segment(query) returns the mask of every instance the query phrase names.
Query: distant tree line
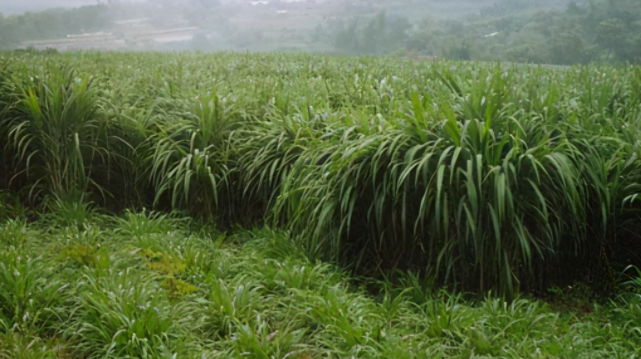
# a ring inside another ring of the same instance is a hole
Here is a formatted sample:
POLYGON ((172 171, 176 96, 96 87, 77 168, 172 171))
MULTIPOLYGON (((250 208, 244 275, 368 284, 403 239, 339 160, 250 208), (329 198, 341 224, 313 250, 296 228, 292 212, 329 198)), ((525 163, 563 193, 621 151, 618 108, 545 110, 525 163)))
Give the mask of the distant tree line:
POLYGON ((637 0, 607 0, 580 5, 572 1, 565 10, 513 13, 494 15, 490 12, 486 12, 466 23, 452 23, 438 24, 414 33, 406 44, 409 50, 433 50, 429 42, 437 43, 442 55, 446 57, 486 60, 504 60, 518 62, 545 63, 566 65, 593 62, 622 63, 641 63, 641 3, 637 0))
POLYGON ((381 12, 371 18, 356 18, 348 20, 343 19, 331 20, 327 27, 317 26, 312 36, 313 41, 326 41, 330 43, 337 52, 357 54, 385 54, 394 51, 403 46, 404 41, 408 39, 408 31, 413 27, 405 17, 395 16, 389 16, 385 12, 381 12))
POLYGON ((69 34, 73 34, 85 32, 99 31, 109 27, 112 21, 110 9, 107 5, 99 4, 97 5, 87 6, 71 9, 52 9, 39 12, 28 12, 20 15, 4 16, 0 13, 0 48, 13 48, 24 41, 35 40, 43 40, 64 37, 69 34))
MULTIPOLYGON (((308 47, 298 50, 331 49, 336 53, 355 54, 388 54, 394 52, 407 52, 460 60, 506 61, 567 65, 593 62, 612 63, 641 63, 641 0, 578 0, 563 7, 536 8, 530 0, 503 0, 464 20, 439 20, 428 18, 412 23, 402 14, 390 12, 373 13, 368 10, 371 15, 336 17, 310 33, 295 35, 308 37, 308 47)), ((59 38, 71 33, 91 32, 109 29, 113 19, 140 14, 152 13, 146 8, 154 4, 142 3, 135 5, 116 4, 112 1, 109 5, 87 6, 75 9, 55 9, 5 17, 0 14, 0 48, 12 48, 24 41, 59 38)), ((261 33, 231 26, 223 14, 213 10, 221 4, 218 0, 190 0, 179 7, 171 2, 173 14, 179 13, 193 25, 200 27, 203 33, 198 35, 190 46, 205 50, 213 50, 226 48, 220 41, 250 49, 258 43, 266 43, 261 33), (204 34, 219 33, 219 38, 210 38, 204 34)), ((403 0, 403 4, 416 4, 416 0, 403 0)), ((378 0, 358 4, 372 5, 378 0)), ((279 39, 270 39, 277 45, 279 39)), ((544 3, 550 6, 551 0, 544 3)))
POLYGON ((333 44, 335 51, 343 53, 366 54, 377 54, 401 50, 453 59, 466 60, 507 61, 567 65, 593 62, 616 63, 641 63, 641 2, 637 0, 608 0, 578 4, 572 1, 565 9, 541 11, 519 6, 520 0, 511 0, 489 7, 476 16, 465 20, 432 20, 428 18, 411 25, 406 18, 387 16, 383 12, 370 19, 353 19, 347 22, 339 21, 328 26, 332 30, 329 34, 322 28, 318 27, 312 36, 317 39, 325 38, 333 44))

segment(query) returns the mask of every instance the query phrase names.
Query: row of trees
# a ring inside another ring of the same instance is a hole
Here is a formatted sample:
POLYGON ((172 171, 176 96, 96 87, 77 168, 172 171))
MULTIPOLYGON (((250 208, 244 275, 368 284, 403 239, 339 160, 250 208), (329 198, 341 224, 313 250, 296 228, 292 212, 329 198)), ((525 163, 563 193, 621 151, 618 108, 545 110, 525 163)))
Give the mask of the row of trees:
MULTIPOLYGON (((381 12, 377 14, 355 18, 339 17, 324 25, 320 25, 310 34, 299 34, 309 38, 309 49, 330 48, 339 53, 358 54, 384 54, 401 50, 462 60, 506 61, 565 65, 591 62, 618 63, 641 63, 641 7, 636 0, 597 0, 587 3, 570 3, 565 8, 547 7, 545 11, 537 11, 522 0, 505 0, 466 20, 435 20, 427 18, 412 24, 404 15, 381 12)), ((110 28, 112 19, 141 14, 157 13, 160 8, 172 7, 194 26, 198 26, 206 33, 218 33, 228 42, 241 44, 248 41, 247 48, 261 39, 260 34, 231 26, 224 15, 215 10, 220 2, 213 0, 194 0, 187 6, 177 7, 171 4, 116 4, 88 6, 75 9, 56 9, 7 17, 0 16, 0 48, 12 48, 24 41, 57 38, 72 33, 97 31, 110 28)), ((211 44, 218 41, 200 36, 192 45, 207 50, 220 49, 224 44, 211 44)))
POLYGON ((397 16, 388 16, 385 12, 381 12, 369 19, 363 18, 357 18, 346 21, 342 19, 333 20, 328 24, 327 29, 319 25, 315 30, 312 36, 313 41, 325 41, 332 45, 336 51, 343 53, 370 54, 384 54, 397 50, 407 38, 407 32, 411 29, 412 25, 405 17, 397 16))
POLYGON ((0 13, 0 48, 12 48, 24 41, 35 40, 41 40, 64 37, 69 34, 85 32, 99 31, 107 28, 110 26, 112 19, 109 6, 101 4, 96 5, 70 9, 52 9, 39 12, 28 12, 21 15, 8 16, 6 17, 0 13))
POLYGON ((324 38, 333 45, 336 52, 361 54, 365 53, 376 54, 404 50, 453 59, 466 60, 507 61, 566 65, 593 62, 622 63, 626 62, 641 63, 641 8, 637 0, 609 0, 584 4, 571 3, 564 9, 552 9, 534 12, 530 9, 517 6, 511 2, 505 2, 487 9, 466 21, 456 20, 432 20, 428 18, 412 25, 405 17, 388 15, 381 13, 369 19, 354 19, 350 21, 338 21, 326 27, 333 30, 328 34, 322 27, 317 28, 313 36, 316 40, 324 38))
POLYGON ((503 60, 519 62, 546 63, 564 65, 593 62, 621 63, 626 62, 637 63, 641 62, 641 8, 637 0, 608 0, 581 5, 572 2, 565 9, 534 12, 502 12, 497 10, 495 15, 487 11, 468 22, 432 22, 418 28, 414 33, 408 34, 407 48, 411 50, 425 51, 451 58, 489 60, 503 60))

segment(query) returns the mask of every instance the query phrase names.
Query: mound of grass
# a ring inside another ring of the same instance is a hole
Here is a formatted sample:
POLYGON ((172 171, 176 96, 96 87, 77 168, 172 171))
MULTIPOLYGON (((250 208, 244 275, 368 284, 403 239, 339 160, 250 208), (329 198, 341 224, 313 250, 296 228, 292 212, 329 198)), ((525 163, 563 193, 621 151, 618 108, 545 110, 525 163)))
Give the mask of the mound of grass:
MULTIPOLYGON (((130 208, 152 208, 160 213, 180 212, 225 229, 271 224, 288 231, 311 258, 331 261, 360 274, 399 269, 420 272, 428 268, 438 285, 480 293, 494 292, 509 299, 521 293, 546 293, 548 289, 583 282, 607 295, 616 284, 616 273, 629 264, 639 265, 641 159, 638 155, 641 73, 637 67, 584 67, 557 69, 499 64, 443 62, 415 63, 396 58, 355 58, 300 54, 87 53, 89 54, 0 54, 0 94, 1 190, 10 190, 29 207, 52 212, 48 219, 64 226, 73 222, 79 230, 99 212, 121 213, 130 208)), ((22 206, 12 198, 0 206, 0 217, 25 216, 22 206)), ((147 236, 135 221, 126 231, 132 236, 147 236)))

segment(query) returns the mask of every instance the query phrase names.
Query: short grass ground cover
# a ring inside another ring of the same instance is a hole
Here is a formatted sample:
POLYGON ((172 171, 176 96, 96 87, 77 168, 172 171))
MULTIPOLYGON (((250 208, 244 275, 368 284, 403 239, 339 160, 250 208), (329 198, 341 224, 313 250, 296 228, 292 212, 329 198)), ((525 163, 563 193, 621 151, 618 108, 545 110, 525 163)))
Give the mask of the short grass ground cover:
POLYGON ((517 358, 630 358, 641 354, 641 300, 633 291, 641 286, 626 287, 630 294, 583 311, 580 306, 558 308, 544 302, 520 297, 510 302, 489 295, 483 299, 430 291, 414 276, 399 277, 394 284, 386 281, 364 284, 324 263, 311 261, 286 234, 264 228, 227 235, 189 220, 149 212, 129 212, 119 217, 88 214, 86 221, 68 224, 55 212, 27 225, 23 220, 4 220, 0 225, 0 358, 389 358, 471 358, 494 357, 517 358))

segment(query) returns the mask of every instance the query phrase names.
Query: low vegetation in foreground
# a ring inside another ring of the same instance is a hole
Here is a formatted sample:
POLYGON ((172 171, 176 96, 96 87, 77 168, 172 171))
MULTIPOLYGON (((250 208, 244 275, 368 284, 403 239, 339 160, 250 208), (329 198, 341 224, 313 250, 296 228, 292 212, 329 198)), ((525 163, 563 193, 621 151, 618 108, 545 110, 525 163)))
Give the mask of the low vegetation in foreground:
MULTIPOLYGON (((572 294, 573 303, 559 291, 565 310, 559 312, 555 305, 520 297, 508 302, 488 294, 482 301, 430 290, 416 277, 407 274, 390 281, 356 281, 326 264, 309 260, 285 234, 269 230, 242 231, 230 236, 189 220, 146 212, 129 212, 120 217, 103 216, 85 212, 85 219, 77 222, 78 212, 63 208, 29 224, 19 220, 6 220, 0 226, 0 358, 319 358, 631 358, 641 353, 641 300, 634 292, 607 303, 584 307, 586 298, 572 294)), ((641 282, 627 287, 641 293, 641 282)))

